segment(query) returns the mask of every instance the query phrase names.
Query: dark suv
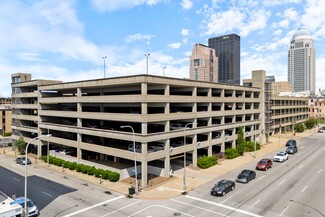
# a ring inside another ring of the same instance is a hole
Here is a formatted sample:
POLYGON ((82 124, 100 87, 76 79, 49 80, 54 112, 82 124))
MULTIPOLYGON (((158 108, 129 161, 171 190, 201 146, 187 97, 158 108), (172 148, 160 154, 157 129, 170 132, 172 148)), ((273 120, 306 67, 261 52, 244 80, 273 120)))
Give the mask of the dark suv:
POLYGON ((297 145, 296 140, 290 139, 292 140, 288 140, 286 144, 286 147, 292 146, 296 146, 297 145))

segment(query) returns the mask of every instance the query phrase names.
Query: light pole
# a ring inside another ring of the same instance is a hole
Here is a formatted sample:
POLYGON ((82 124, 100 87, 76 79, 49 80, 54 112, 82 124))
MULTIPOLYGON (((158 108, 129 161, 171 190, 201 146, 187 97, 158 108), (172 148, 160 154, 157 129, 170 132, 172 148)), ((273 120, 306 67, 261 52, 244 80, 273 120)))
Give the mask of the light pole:
POLYGON ((150 53, 146 54, 145 53, 146 61, 146 65, 147 67, 146 68, 146 72, 148 76, 148 59, 150 55, 150 53))
POLYGON ((279 148, 280 146, 280 141, 281 127, 283 126, 279 125, 279 148))
POLYGON ((103 57, 102 57, 104 61, 104 79, 106 76, 106 58, 108 57, 105 56, 103 57))
POLYGON ((28 216, 27 198, 27 164, 28 166, 27 161, 27 155, 28 147, 31 142, 43 137, 50 137, 51 135, 52 134, 48 134, 46 135, 41 135, 30 140, 27 144, 25 150, 25 174, 24 189, 25 189, 24 192, 24 215, 27 216, 28 216))
POLYGON ((167 66, 162 66, 163 71, 163 75, 165 78, 165 70, 167 66))
POLYGON ((256 124, 254 124, 254 158, 256 158, 256 124))
POLYGON ((124 125, 126 126, 121 126, 121 128, 130 128, 132 130, 133 138, 133 144, 134 160, 134 164, 135 170, 134 168, 135 174, 135 186, 136 184, 135 190, 135 194, 138 195, 139 193, 138 185, 137 170, 136 156, 136 152, 135 141, 134 129, 133 127, 129 125, 124 125))
POLYGON ((183 194, 187 194, 186 190, 187 192, 186 177, 186 133, 185 135, 187 127, 187 126, 197 124, 194 122, 190 123, 187 123, 184 128, 184 146, 183 144, 184 148, 184 169, 183 184, 183 190, 184 190, 183 194))
MULTIPOLYGON (((49 139, 47 142, 47 167, 49 167, 49 139)), ((46 135, 49 135, 49 128, 48 130, 48 134, 46 135)))

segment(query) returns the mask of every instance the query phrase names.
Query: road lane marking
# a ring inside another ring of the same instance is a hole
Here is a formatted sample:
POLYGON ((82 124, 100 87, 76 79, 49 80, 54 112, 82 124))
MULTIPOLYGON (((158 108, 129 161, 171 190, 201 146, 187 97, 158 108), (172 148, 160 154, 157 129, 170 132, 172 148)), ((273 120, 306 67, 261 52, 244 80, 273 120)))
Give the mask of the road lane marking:
POLYGON ((258 181, 264 178, 266 175, 264 175, 262 176, 258 179, 258 181))
POLYGON ((68 217, 76 215, 85 211, 87 211, 94 208, 111 202, 122 198, 126 196, 121 195, 121 196, 107 200, 94 205, 83 209, 77 211, 64 216, 64 217, 68 217))
POLYGON ((285 180, 286 179, 282 180, 279 184, 280 186, 285 180))
POLYGON ((129 207, 137 203, 141 202, 141 200, 139 200, 135 202, 123 207, 113 211, 102 216, 101 217, 109 216, 110 215, 117 212, 129 207))
POLYGON ((42 193, 50 197, 54 197, 52 195, 43 191, 42 192, 42 193))
POLYGON ((257 217, 262 217, 262 216, 243 210, 233 207, 210 201, 199 198, 194 197, 187 195, 184 197, 188 198, 202 202, 203 202, 213 205, 221 207, 226 209, 233 210, 231 211, 242 213, 250 216, 257 217))
POLYGON ((191 217, 195 217, 195 216, 185 213, 175 209, 171 208, 161 205, 154 205, 147 207, 137 212, 133 213, 133 214, 128 216, 128 217, 135 216, 140 213, 145 211, 146 210, 150 209, 154 207, 159 207, 171 210, 174 212, 177 212, 191 217))
POLYGON ((257 200, 255 203, 250 206, 251 207, 255 206, 256 204, 260 202, 260 200, 257 200))
POLYGON ((319 175, 322 171, 322 170, 321 168, 318 172, 319 175))
POLYGON ((304 192, 308 186, 309 185, 306 185, 301 192, 304 192))
POLYGON ((298 168, 300 169, 304 166, 302 165, 298 168))
POLYGON ((22 181, 16 178, 12 178, 15 180, 19 182, 20 182, 22 181))
POLYGON ((207 209, 194 205, 188 203, 173 199, 171 199, 171 200, 185 205, 194 207, 200 209, 205 210, 205 211, 213 213, 219 215, 223 216, 227 216, 227 215, 220 213, 207 209))
POLYGON ((281 212, 280 216, 282 216, 286 211, 289 207, 287 207, 281 212))
POLYGON ((225 202, 234 196, 235 195, 231 195, 231 196, 219 203, 221 204, 225 202))

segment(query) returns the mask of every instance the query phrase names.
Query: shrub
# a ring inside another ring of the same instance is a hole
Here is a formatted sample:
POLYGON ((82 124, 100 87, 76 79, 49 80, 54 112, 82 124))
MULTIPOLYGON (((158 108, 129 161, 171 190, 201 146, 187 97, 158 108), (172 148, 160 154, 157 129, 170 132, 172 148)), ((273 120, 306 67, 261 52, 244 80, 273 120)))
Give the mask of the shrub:
POLYGON ((9 137, 13 134, 10 132, 5 132, 3 136, 5 137, 9 137))
POLYGON ((204 169, 208 168, 217 164, 217 157, 215 156, 210 156, 212 157, 206 156, 198 158, 197 166, 200 168, 204 169))
POLYGON ((76 169, 77 172, 81 172, 81 168, 83 167, 83 164, 77 164, 75 169, 76 169))
POLYGON ((299 124, 295 124, 294 129, 296 132, 303 132, 304 130, 304 125, 301 123, 297 123, 299 124))
POLYGON ((236 148, 227 148, 225 151, 225 155, 227 159, 232 159, 237 157, 240 156, 240 155, 237 150, 236 148))
POLYGON ((63 164, 64 169, 65 168, 69 168, 71 163, 73 163, 69 161, 65 161, 63 164))
POLYGON ((102 169, 95 169, 95 172, 94 173, 95 177, 99 178, 100 176, 100 174, 101 176, 104 170, 102 169))
POLYGON ((119 173, 115 172, 111 172, 109 177, 109 181, 114 182, 115 182, 119 181, 120 175, 119 173))
POLYGON ((110 171, 106 170, 104 170, 104 172, 103 170, 101 174, 103 179, 108 180, 109 179, 109 175, 110 171))
MULTIPOLYGON (((246 141, 245 147, 245 151, 250 152, 254 151, 255 147, 254 149, 255 146, 254 141, 246 141)), ((259 150, 260 149, 260 145, 257 141, 256 143, 256 150, 259 150)))
POLYGON ((94 175, 96 170, 96 168, 94 167, 89 167, 91 168, 86 168, 88 169, 87 172, 88 175, 94 175))
POLYGON ((87 174, 88 170, 88 167, 87 166, 82 164, 80 172, 84 174, 87 174))
POLYGON ((75 162, 71 162, 69 165, 69 169, 71 170, 75 170, 77 165, 77 163, 75 162))

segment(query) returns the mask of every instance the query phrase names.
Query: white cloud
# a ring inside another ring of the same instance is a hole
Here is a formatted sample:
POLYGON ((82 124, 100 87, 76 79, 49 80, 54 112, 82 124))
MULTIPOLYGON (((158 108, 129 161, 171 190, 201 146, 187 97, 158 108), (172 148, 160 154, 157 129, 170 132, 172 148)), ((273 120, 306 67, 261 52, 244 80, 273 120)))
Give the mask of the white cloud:
POLYGON ((285 18, 289 19, 291 21, 297 21, 299 16, 297 11, 296 10, 292 8, 289 8, 285 10, 283 14, 285 18))
POLYGON ((279 29, 275 31, 274 30, 273 35, 278 36, 280 36, 282 34, 282 30, 280 29, 279 29))
POLYGON ((122 9, 126 9, 131 8, 142 5, 147 5, 152 6, 161 2, 164 0, 135 0, 137 1, 131 0, 91 0, 93 7, 97 10, 101 12, 103 12, 108 11, 108 12, 122 9))
POLYGON ((305 14, 303 14, 301 18, 301 22, 309 31, 314 32, 315 36, 321 38, 325 38, 325 18, 324 14, 325 8, 325 1, 323 0, 307 0, 307 5, 305 9, 305 14))
POLYGON ((287 19, 283 19, 285 20, 281 20, 279 23, 279 27, 286 28, 289 26, 289 20, 287 19))
POLYGON ((147 34, 135 33, 137 34, 130 35, 125 38, 124 41, 128 43, 135 41, 151 40, 149 39, 153 38, 153 35, 147 34))
POLYGON ((275 6, 279 5, 292 4, 300 4, 301 2, 301 0, 264 0, 264 2, 263 2, 265 6, 275 6))
POLYGON ((23 60, 32 61, 43 62, 46 60, 41 58, 41 54, 34 52, 35 53, 31 52, 21 52, 17 53, 17 55, 18 59, 23 60))
POLYGON ((182 2, 180 3, 183 9, 188 10, 192 8, 193 4, 191 0, 182 0, 182 2))
POLYGON ((188 36, 189 34, 189 30, 187 29, 182 29, 181 31, 181 35, 184 36, 188 36))
POLYGON ((316 59, 316 84, 317 90, 320 88, 325 89, 325 85, 324 87, 325 81, 325 76, 322 75, 325 75, 325 57, 323 56, 316 59))
POLYGON ((260 11, 256 11, 250 12, 250 17, 247 23, 242 26, 240 26, 236 27, 240 29, 240 35, 244 37, 248 35, 251 32, 264 29, 267 25, 267 21, 270 16, 270 13, 263 10, 258 10, 260 11))
POLYGON ((167 46, 172 49, 177 49, 181 47, 181 43, 177 42, 179 43, 172 43, 167 46))

